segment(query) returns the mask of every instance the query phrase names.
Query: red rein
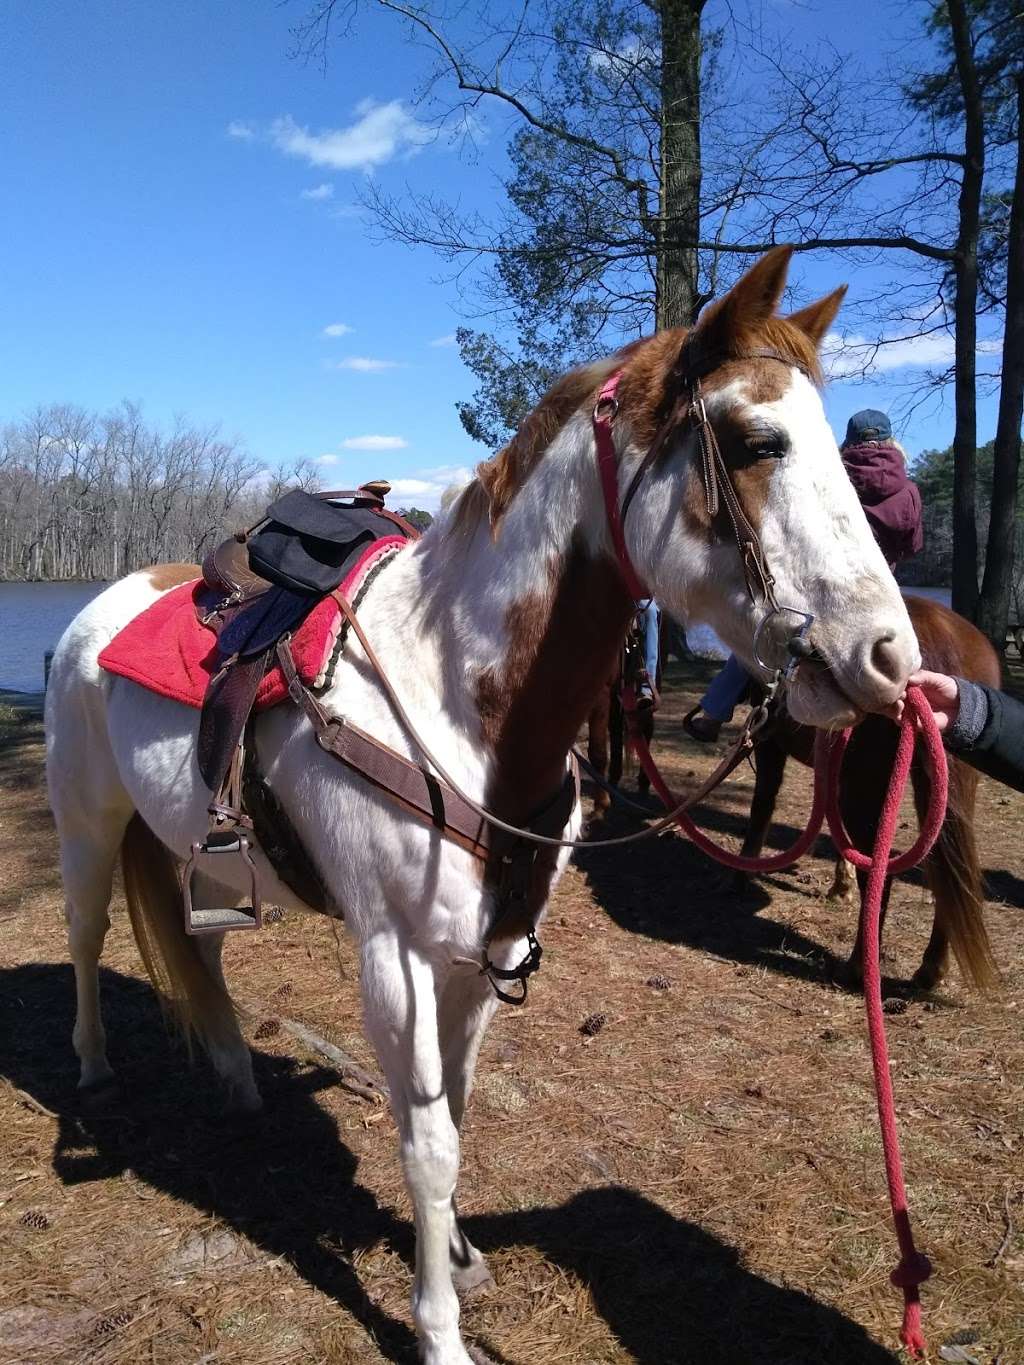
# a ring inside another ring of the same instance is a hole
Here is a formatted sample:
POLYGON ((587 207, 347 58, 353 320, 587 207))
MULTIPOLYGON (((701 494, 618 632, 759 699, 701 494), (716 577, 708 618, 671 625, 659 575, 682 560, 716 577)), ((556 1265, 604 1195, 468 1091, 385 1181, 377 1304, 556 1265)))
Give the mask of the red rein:
MULTIPOLYGON (((815 753, 814 803, 806 830, 788 851, 765 858, 745 858, 716 846, 684 812, 677 818, 681 829, 704 852, 727 867, 754 872, 774 871, 791 865, 811 847, 826 819, 838 853, 869 874, 860 912, 865 1004, 890 1203, 902 1259, 891 1275, 892 1283, 904 1291, 904 1317, 900 1338, 913 1356, 920 1359, 926 1348, 921 1326, 920 1286, 931 1274, 930 1262, 915 1248, 907 1206, 881 998, 879 927, 882 897, 887 877, 919 864, 931 850, 944 822, 948 792, 948 773, 945 753, 932 711, 918 688, 908 689, 896 756, 871 855, 854 848, 844 827, 839 804, 841 766, 850 731, 835 735, 819 732, 815 753), (918 729, 922 737, 931 774, 930 805, 916 842, 903 854, 891 855, 901 802, 910 773, 918 729)), ((631 724, 631 739, 643 769, 668 810, 678 804, 655 765, 646 743, 631 724)), ((625 694, 624 705, 631 714, 635 699, 625 694)))

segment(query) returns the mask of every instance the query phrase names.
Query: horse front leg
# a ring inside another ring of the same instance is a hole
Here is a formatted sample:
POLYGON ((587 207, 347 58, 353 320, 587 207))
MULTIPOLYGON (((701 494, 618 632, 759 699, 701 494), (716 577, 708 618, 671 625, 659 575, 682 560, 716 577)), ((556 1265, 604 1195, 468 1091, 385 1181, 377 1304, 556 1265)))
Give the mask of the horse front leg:
MULTIPOLYGON (((439 1020, 443 1071, 450 1113, 456 1129, 460 1131, 471 1089, 478 1055, 487 1027, 497 1009, 497 999, 487 980, 474 971, 454 971, 442 991, 439 1020)), ((457 1291, 468 1292, 492 1283, 492 1276, 483 1255, 471 1244, 459 1226, 456 1201, 453 1195, 451 1207, 450 1234, 450 1257, 453 1280, 457 1291)))
POLYGON ((416 1230, 416 1258, 412 1308, 424 1365, 472 1365, 459 1333, 459 1309, 450 1262, 453 1205, 459 1166, 459 1138, 446 1091, 439 1033, 440 970, 397 929, 374 933, 361 945, 362 987, 367 1030, 387 1079, 399 1135, 401 1162, 414 1211, 416 1230))
MULTIPOLYGON (((752 798, 747 830, 740 854, 747 859, 760 857, 771 824, 784 775, 787 759, 785 748, 770 735, 758 741, 754 751, 755 761, 755 784, 752 798)), ((733 877, 733 889, 739 894, 748 889, 753 875, 738 870, 733 877)))

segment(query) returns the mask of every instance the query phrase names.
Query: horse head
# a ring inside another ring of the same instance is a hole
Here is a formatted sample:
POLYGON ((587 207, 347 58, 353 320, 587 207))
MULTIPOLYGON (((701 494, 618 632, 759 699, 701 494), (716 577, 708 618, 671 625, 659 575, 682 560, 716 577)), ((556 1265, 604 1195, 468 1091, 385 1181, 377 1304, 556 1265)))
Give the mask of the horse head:
POLYGON ((683 620, 706 620, 758 678, 768 679, 778 668, 789 672, 789 709, 797 721, 822 726, 844 726, 893 702, 919 663, 918 645, 902 598, 847 476, 821 403, 818 346, 839 310, 845 287, 785 318, 778 313, 792 249, 780 246, 767 254, 688 332, 675 328, 626 351, 616 392, 616 440, 620 491, 630 490, 624 528, 626 549, 640 578, 665 607, 683 620))

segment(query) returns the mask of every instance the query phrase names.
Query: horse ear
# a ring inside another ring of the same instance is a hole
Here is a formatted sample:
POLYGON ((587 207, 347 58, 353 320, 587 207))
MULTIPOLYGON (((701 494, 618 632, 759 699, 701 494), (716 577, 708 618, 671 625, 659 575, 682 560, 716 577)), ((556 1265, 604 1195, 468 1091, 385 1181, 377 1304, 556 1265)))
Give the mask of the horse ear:
POLYGON ((789 315, 787 320, 801 330, 816 346, 820 345, 836 317, 847 291, 847 286, 843 285, 821 299, 789 315))
POLYGON ((775 313, 784 291, 793 247, 786 245, 771 249, 712 307, 698 325, 698 334, 708 350, 726 350, 729 338, 739 328, 764 321, 775 313))

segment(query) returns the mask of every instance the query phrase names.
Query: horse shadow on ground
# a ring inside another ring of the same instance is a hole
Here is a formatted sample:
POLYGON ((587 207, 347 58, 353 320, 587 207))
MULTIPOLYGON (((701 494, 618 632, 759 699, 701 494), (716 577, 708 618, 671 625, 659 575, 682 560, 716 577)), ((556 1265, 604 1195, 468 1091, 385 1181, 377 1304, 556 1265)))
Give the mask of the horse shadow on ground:
MULTIPOLYGON (((762 913, 771 905, 773 890, 807 894, 810 885, 819 883, 834 855, 830 841, 822 835, 800 863, 782 872, 763 875, 741 887, 735 873, 713 861, 686 838, 671 834, 608 850, 585 846, 575 856, 596 901, 621 928, 670 943, 690 946, 740 964, 767 968, 775 973, 824 985, 839 979, 845 962, 822 944, 762 913), (808 873, 810 859, 826 859, 819 875, 808 873)), ((697 821, 706 833, 737 851, 747 828, 747 797, 737 791, 718 798, 729 804, 700 809, 697 821)), ((607 820, 591 828, 594 839, 620 834, 640 827, 634 814, 615 807, 607 820)), ((765 853, 792 846, 801 831, 775 823, 765 853)), ((856 912, 845 906, 836 912, 846 915, 851 946, 856 932, 856 912)), ((659 801, 628 796, 647 805, 652 816, 664 813, 659 801)))
MULTIPOLYGON (((76 1063, 70 1047, 74 992, 69 966, 32 964, 0 971, 0 1071, 59 1117, 52 1166, 65 1185, 109 1179, 129 1170, 143 1182, 232 1227, 272 1256, 283 1256, 309 1284, 352 1313, 391 1361, 414 1365, 417 1351, 410 1327, 373 1303, 350 1263, 357 1252, 385 1241, 411 1264, 413 1243, 412 1225, 381 1204, 357 1179, 357 1159, 341 1140, 334 1120, 315 1100, 335 1079, 329 1072, 258 1052, 253 1057, 267 1106, 263 1116, 228 1125, 214 1115, 218 1098, 213 1078, 200 1085, 165 1030, 150 988, 136 979, 105 970, 101 982, 114 1064, 124 1087, 109 1110, 93 1111, 75 1095, 76 1063)), ((825 1358, 835 1365, 890 1365, 896 1359, 841 1314, 798 1291, 771 1283, 743 1267, 736 1252, 707 1232, 624 1187, 606 1186, 579 1192, 563 1204, 467 1219, 467 1233, 484 1250, 529 1245, 591 1287, 596 1308, 638 1365, 812 1365, 825 1358)), ((501 1363, 495 1347, 480 1342, 501 1363)))
MULTIPOLYGON (((772 891, 815 895, 831 876, 836 854, 831 839, 823 833, 795 867, 741 883, 732 871, 716 863, 685 838, 673 833, 609 850, 585 846, 574 855, 597 903, 624 929, 675 944, 683 944, 744 965, 763 967, 777 974, 824 985, 846 985, 846 961, 820 943, 762 913, 772 904, 772 891), (821 860, 815 873, 809 871, 810 860, 821 860)), ((748 827, 749 796, 741 792, 718 792, 715 805, 702 807, 695 818, 703 831, 737 852, 748 827)), ((665 814, 657 797, 625 792, 634 809, 615 802, 607 816, 588 827, 595 840, 639 829, 638 805, 653 820, 665 814)), ((1014 908, 1024 908, 1024 879, 1003 869, 985 869, 986 896, 1014 908)), ((783 823, 772 823, 765 849, 766 854, 791 847, 802 831, 783 823)), ((857 927, 858 905, 836 905, 852 947, 857 927)), ((925 889, 920 867, 900 875, 899 882, 925 889)), ((888 993, 901 994, 909 990, 909 982, 886 977, 882 983, 888 993)), ((922 915, 921 930, 926 936, 931 924, 930 906, 922 915)), ((912 837, 902 825, 900 839, 912 837)))

